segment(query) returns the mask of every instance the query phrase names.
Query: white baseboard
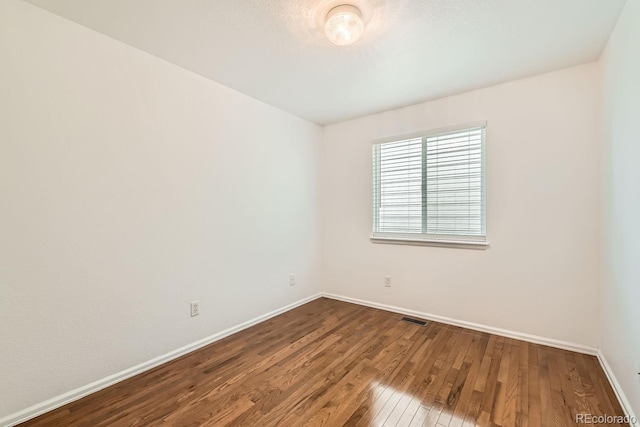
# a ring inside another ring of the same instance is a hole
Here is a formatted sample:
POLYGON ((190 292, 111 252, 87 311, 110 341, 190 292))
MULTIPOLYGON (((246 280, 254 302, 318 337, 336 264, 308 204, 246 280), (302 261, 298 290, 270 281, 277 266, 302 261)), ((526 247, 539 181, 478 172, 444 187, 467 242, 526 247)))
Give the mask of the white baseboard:
POLYGON ((65 405, 93 393, 156 367, 236 333, 321 297, 321 292, 250 320, 217 333, 137 365, 50 399, 4 417, 0 419, 0 426, 5 427, 13 426, 65 405))
POLYGON ((634 417, 631 407, 615 376, 601 351, 594 348, 578 344, 512 331, 413 310, 329 293, 320 293, 303 299, 187 345, 145 362, 50 399, 0 419, 0 426, 5 427, 13 426, 65 405, 110 386, 156 367, 262 322, 314 300, 323 297, 425 319, 456 326, 529 342, 596 356, 600 363, 626 414, 630 417, 634 417))
POLYGON ((595 356, 599 352, 596 348, 574 343, 523 333, 484 325, 471 322, 458 320, 446 317, 404 308, 339 295, 330 293, 323 293, 322 296, 333 299, 402 314, 421 318, 451 325, 511 338, 533 343, 595 356))
POLYGON ((629 425, 634 426, 640 426, 635 415, 631 406, 622 388, 605 357, 601 350, 597 350, 597 357, 615 393, 617 398, 621 405, 626 416, 630 419, 634 419, 637 421, 629 425))

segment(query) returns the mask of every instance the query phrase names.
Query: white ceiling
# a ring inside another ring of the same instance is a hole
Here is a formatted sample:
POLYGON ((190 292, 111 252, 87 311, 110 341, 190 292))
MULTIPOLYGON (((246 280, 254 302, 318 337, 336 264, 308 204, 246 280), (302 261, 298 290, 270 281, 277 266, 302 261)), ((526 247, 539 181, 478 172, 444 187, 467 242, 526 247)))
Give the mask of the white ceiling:
POLYGON ((596 60, 599 56, 626 0, 277 0, 26 0, 34 4, 294 114, 319 124, 327 124, 523 77, 596 60), (324 16, 330 8, 345 1, 361 7, 367 27, 362 38, 351 47, 333 46, 325 37, 322 28, 324 16))

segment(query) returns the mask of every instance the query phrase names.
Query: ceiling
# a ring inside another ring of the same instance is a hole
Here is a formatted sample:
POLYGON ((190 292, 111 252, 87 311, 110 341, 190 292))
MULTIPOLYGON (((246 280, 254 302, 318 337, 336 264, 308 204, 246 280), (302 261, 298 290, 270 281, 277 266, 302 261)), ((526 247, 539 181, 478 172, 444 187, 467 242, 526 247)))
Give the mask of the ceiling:
POLYGON ((240 0, 26 0, 36 5, 296 115, 322 125, 449 95, 514 79, 597 60, 604 47, 626 0, 240 0), (323 34, 324 17, 330 8, 346 1, 361 8, 367 26, 361 39, 352 46, 342 47, 332 45, 323 34))

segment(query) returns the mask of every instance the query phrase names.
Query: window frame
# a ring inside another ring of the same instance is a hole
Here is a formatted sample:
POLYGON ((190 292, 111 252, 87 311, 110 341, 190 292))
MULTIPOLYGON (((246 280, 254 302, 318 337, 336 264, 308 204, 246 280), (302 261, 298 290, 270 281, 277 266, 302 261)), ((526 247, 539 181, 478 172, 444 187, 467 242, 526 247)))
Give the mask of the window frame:
MULTIPOLYGON (((487 121, 479 121, 459 125, 376 139, 372 141, 371 154, 373 159, 376 145, 413 139, 437 136, 452 133, 482 129, 483 133, 481 149, 481 166, 482 170, 481 177, 482 199, 482 226, 484 230, 484 235, 456 235, 388 232, 376 232, 375 227, 377 223, 378 207, 374 205, 380 197, 374 197, 374 186, 380 192, 380 184, 376 185, 374 179, 381 179, 377 176, 379 172, 372 161, 370 182, 372 187, 371 196, 372 219, 370 241, 374 243, 409 245, 417 245, 466 248, 473 249, 485 249, 489 247, 487 224, 487 193, 486 188, 487 170, 486 166, 487 150, 487 121)), ((422 210, 427 206, 423 204, 422 210)))

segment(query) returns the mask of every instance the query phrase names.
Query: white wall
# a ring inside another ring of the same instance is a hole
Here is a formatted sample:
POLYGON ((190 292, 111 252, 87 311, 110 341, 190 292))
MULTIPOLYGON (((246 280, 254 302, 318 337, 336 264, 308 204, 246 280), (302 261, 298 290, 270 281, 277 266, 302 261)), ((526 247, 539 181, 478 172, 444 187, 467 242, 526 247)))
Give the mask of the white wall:
POLYGON ((628 0, 623 12, 601 59, 604 73, 604 140, 608 158, 605 183, 607 190, 605 204, 605 273, 601 295, 601 349, 621 386, 634 412, 640 415, 640 317, 640 96, 640 0, 628 0))
POLYGON ((597 64, 588 64, 325 127, 321 152, 323 227, 323 283, 326 291, 494 327, 556 339, 591 347, 597 347, 597 292, 600 270, 599 162, 599 70, 597 64), (371 229, 371 143, 373 139, 471 122, 487 119, 487 146, 488 238, 492 247, 484 251, 461 249, 374 244, 369 241, 371 229), (384 288, 384 275, 392 276, 392 288, 384 288))
POLYGON ((319 292, 319 227, 316 184, 319 127, 18 0, 0 1, 0 417, 132 366, 312 294, 319 292), (188 301, 200 299, 201 316, 190 319, 188 301), (289 273, 296 272, 298 285, 289 287, 289 273))

